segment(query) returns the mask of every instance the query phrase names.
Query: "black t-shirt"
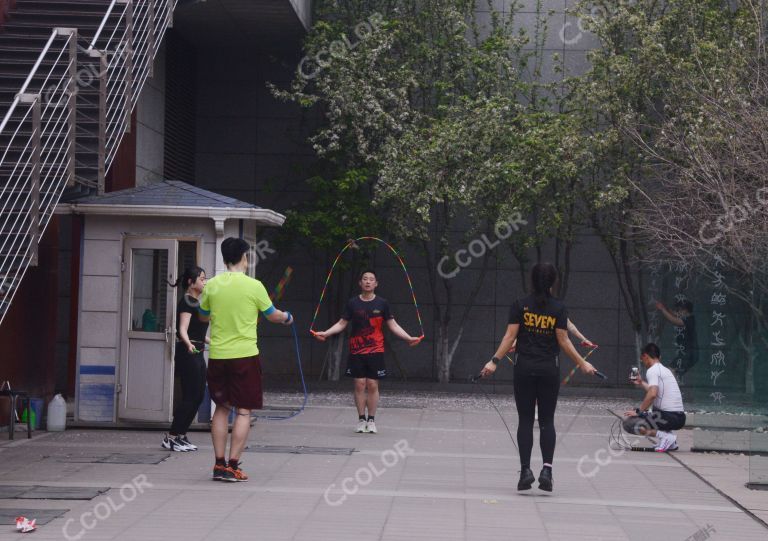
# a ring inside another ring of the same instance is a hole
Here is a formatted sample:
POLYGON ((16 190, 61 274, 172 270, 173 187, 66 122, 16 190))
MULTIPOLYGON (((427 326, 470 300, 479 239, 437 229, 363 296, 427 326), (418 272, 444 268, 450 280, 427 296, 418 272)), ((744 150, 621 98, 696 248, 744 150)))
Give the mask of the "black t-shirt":
MULTIPOLYGON (((176 330, 177 341, 181 341, 181 336, 179 335, 180 319, 181 314, 186 312, 191 314, 190 320, 187 332, 189 339, 196 345, 203 344, 208 328, 208 323, 200 320, 198 316, 198 312, 199 300, 185 294, 179 302, 177 307, 176 330)), ((198 349, 202 349, 200 346, 198 349)))
POLYGON ((358 295, 348 301, 342 318, 351 323, 349 343, 350 354, 368 354, 384 352, 384 341, 383 326, 384 322, 392 318, 388 302, 384 299, 377 296, 369 301, 363 301, 358 295))
POLYGON ((518 334, 516 352, 520 358, 537 363, 554 362, 560 350, 555 333, 556 328, 567 330, 567 309, 559 300, 549 297, 543 307, 537 306, 537 301, 532 295, 515 301, 510 309, 509 324, 519 324, 520 328, 518 334))

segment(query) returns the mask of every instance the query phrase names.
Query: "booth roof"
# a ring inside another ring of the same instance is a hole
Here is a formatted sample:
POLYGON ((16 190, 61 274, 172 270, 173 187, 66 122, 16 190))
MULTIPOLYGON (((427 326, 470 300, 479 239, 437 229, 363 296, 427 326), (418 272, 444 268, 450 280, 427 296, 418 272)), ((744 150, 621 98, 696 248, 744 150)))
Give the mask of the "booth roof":
POLYGON ((75 204, 95 204, 132 205, 141 206, 145 205, 154 206, 189 206, 231 208, 257 208, 261 207, 197 187, 181 181, 166 180, 139 187, 127 189, 95 196, 86 196, 69 202, 75 204))
POLYGON ((197 187, 181 181, 165 180, 143 186, 94 196, 88 196, 72 200, 57 208, 57 212, 81 214, 120 214, 124 212, 134 215, 156 216, 160 215, 250 219, 265 225, 281 226, 286 218, 277 212, 197 187))

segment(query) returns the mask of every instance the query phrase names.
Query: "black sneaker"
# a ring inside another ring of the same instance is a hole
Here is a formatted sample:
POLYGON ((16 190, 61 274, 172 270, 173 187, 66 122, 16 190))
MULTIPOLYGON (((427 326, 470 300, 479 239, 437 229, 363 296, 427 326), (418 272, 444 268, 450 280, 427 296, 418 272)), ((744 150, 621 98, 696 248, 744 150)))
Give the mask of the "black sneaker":
POLYGON ((520 473, 520 479, 517 486, 517 491, 527 490, 531 489, 532 485, 535 480, 534 474, 530 468, 523 468, 520 473))
POLYGON ((548 492, 552 492, 553 488, 553 483, 552 472, 551 468, 543 468, 538 479, 539 483, 538 488, 548 492))

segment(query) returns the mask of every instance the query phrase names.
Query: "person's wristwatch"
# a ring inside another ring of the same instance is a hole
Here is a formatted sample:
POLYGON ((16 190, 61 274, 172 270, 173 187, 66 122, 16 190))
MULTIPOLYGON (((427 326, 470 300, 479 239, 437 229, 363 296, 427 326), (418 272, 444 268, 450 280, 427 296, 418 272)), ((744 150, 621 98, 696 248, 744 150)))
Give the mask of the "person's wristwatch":
POLYGON ((491 361, 494 365, 498 365, 498 364, 500 360, 494 356, 495 357, 492 357, 491 361))

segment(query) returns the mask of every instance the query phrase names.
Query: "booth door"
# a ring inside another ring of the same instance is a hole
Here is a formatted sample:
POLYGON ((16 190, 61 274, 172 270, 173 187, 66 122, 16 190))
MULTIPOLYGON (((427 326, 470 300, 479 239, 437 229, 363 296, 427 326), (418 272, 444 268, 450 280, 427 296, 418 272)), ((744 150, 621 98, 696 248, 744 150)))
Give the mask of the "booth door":
POLYGON ((118 418, 129 420, 170 422, 172 412, 174 372, 173 359, 175 339, 174 334, 177 290, 170 286, 177 279, 177 262, 178 250, 177 241, 164 239, 126 239, 123 258, 124 270, 123 274, 122 333, 118 418))

